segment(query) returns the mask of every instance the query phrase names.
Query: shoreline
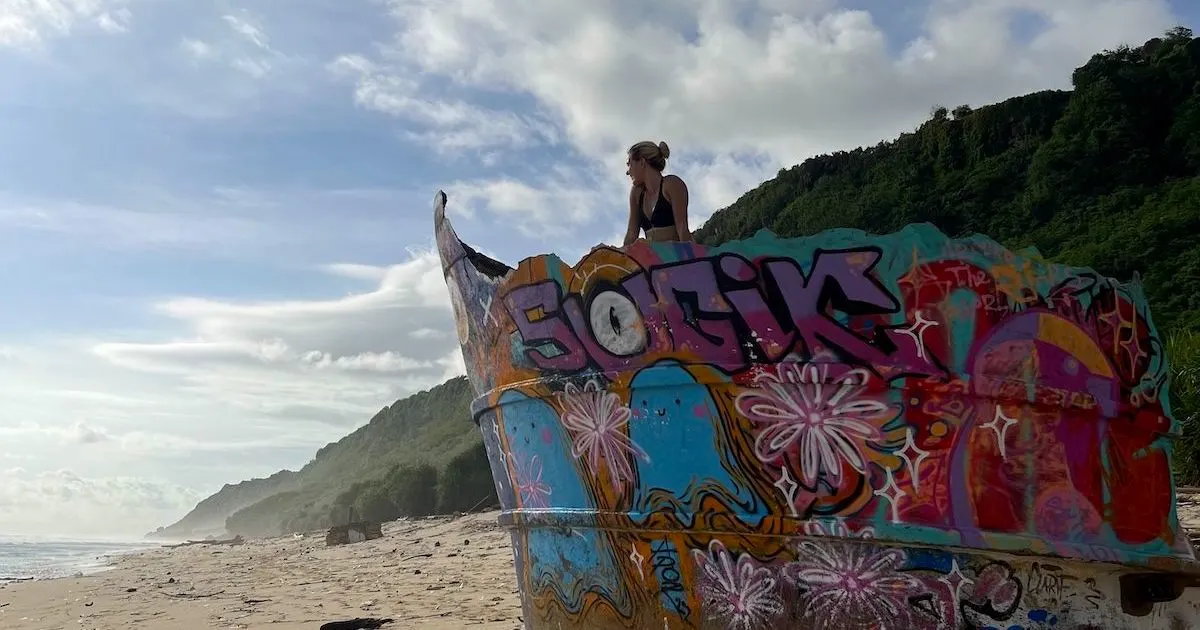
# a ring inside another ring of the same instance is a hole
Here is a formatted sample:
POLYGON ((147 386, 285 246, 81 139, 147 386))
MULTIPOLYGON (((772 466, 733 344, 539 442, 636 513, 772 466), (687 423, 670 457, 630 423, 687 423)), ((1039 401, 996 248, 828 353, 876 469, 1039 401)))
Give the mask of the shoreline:
MULTIPOLYGON (((315 630, 323 623, 366 617, 394 619, 385 629, 418 627, 439 630, 469 628, 520 630, 523 622, 509 534, 497 524, 498 510, 481 513, 384 522, 382 538, 345 545, 326 546, 324 531, 266 539, 249 539, 239 545, 158 546, 107 555, 106 565, 84 576, 35 579, 0 585, 0 626, 8 630, 43 630, 49 628, 100 630, 152 627, 158 630, 189 630, 201 628, 315 630)), ((1200 533, 1200 493, 1180 492, 1176 506, 1183 534, 1200 533)))
POLYGON ((395 621, 383 628, 450 628, 519 629, 522 625, 509 535, 496 523, 497 511, 459 516, 443 516, 383 523, 383 538, 327 548, 323 534, 247 540, 242 545, 194 545, 174 548, 160 547, 113 555, 107 569, 89 575, 25 581, 0 586, 0 626, 8 630, 40 630, 51 628, 98 630, 152 627, 158 630, 188 630, 213 627, 245 629, 267 627, 277 630, 314 630, 324 623, 363 617, 390 618, 395 621))
MULTIPOLYGON (((94 549, 87 553, 77 553, 72 556, 55 561, 33 556, 34 562, 42 564, 29 571, 15 571, 6 575, 0 575, 0 587, 15 584, 61 579, 85 577, 109 570, 116 566, 122 556, 156 551, 163 546, 151 542, 139 543, 122 542, 120 548, 94 549)), ((69 540, 65 543, 74 545, 105 544, 81 540, 69 540)), ((32 544, 54 544, 54 541, 36 541, 32 544)))

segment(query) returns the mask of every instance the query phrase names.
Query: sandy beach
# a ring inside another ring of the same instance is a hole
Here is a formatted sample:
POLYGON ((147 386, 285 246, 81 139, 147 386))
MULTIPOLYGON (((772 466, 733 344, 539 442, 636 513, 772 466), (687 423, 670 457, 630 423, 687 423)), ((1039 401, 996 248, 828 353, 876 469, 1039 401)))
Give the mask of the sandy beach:
POLYGON ((250 541, 238 546, 197 545, 152 550, 115 558, 114 568, 91 576, 19 583, 0 588, 0 628, 7 630, 99 630, 116 629, 191 630, 203 628, 301 630, 316 630, 324 623, 363 617, 394 619, 383 628, 471 628, 511 630, 522 626, 509 538, 496 524, 496 511, 459 517, 440 517, 383 524, 383 538, 327 548, 323 531, 299 539, 291 537, 250 541))
MULTIPOLYGON (((324 623, 366 617, 394 619, 384 629, 413 628, 446 629, 472 628, 513 630, 523 627, 509 538, 496 524, 496 511, 457 517, 440 517, 383 524, 383 538, 327 548, 323 533, 246 542, 237 546, 197 545, 153 550, 117 557, 112 569, 92 576, 19 583, 0 588, 0 627, 6 630, 119 629, 189 630, 202 628, 316 630, 324 623)), ((1200 531, 1200 492, 1180 491, 1179 518, 1189 532, 1200 531)))

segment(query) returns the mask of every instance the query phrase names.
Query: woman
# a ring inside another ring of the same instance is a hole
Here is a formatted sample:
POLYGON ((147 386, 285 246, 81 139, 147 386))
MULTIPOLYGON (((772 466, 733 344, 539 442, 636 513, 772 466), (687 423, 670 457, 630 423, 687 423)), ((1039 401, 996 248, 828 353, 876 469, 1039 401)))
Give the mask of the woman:
POLYGON ((627 152, 627 174, 633 182, 629 196, 630 210, 624 245, 628 246, 636 240, 640 231, 644 231, 647 238, 652 241, 692 241, 687 218, 688 192, 686 184, 676 175, 662 175, 670 152, 667 144, 642 141, 633 145, 627 152))

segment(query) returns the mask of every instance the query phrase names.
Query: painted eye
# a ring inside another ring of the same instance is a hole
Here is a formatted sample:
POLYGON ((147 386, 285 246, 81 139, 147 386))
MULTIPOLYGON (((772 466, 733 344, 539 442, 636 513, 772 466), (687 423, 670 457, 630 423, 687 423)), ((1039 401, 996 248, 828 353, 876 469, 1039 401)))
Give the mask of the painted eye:
POLYGON ((592 329, 596 341, 609 352, 617 356, 631 356, 645 349, 648 341, 648 336, 640 314, 631 299, 618 292, 609 290, 600 293, 592 300, 589 311, 589 316, 592 329))

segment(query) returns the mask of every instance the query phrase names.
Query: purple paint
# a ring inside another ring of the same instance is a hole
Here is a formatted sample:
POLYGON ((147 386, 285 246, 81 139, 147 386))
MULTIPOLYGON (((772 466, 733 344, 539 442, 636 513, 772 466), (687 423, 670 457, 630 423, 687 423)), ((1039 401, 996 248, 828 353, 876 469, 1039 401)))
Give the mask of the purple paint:
POLYGON ((527 348, 524 353, 541 369, 568 371, 582 370, 587 364, 587 354, 572 331, 560 317, 556 317, 560 295, 559 285, 551 280, 524 286, 504 296, 504 304, 522 337, 527 348), (551 343, 563 353, 550 358, 535 347, 544 343, 551 343), (530 311, 541 308, 542 316, 535 320, 530 319, 530 311))
POLYGON ((756 362, 776 362, 791 352, 806 351, 810 356, 833 350, 844 361, 871 364, 884 376, 945 374, 909 336, 898 330, 888 330, 879 346, 826 315, 824 301, 854 316, 894 315, 899 302, 870 274, 880 255, 876 250, 817 252, 811 273, 806 276, 793 260, 772 258, 759 267, 741 257, 729 254, 677 263, 629 275, 618 283, 640 314, 647 338, 646 349, 631 356, 618 356, 603 347, 594 336, 588 317, 590 299, 575 293, 564 300, 553 280, 518 287, 504 297, 504 302, 526 345, 525 353, 538 369, 565 372, 580 371, 591 365, 607 373, 637 369, 665 356, 692 355, 699 361, 733 373, 749 366, 746 348, 760 348, 756 362), (550 343, 561 353, 552 357, 535 347, 550 343))
POLYGON ((708 260, 695 260, 683 264, 664 267, 652 271, 653 287, 660 300, 666 301, 665 314, 677 349, 701 355, 707 362, 730 371, 742 368, 746 363, 730 314, 734 311, 719 290, 712 263, 708 260), (686 314, 679 298, 686 298, 688 294, 695 295, 694 312, 686 314))

